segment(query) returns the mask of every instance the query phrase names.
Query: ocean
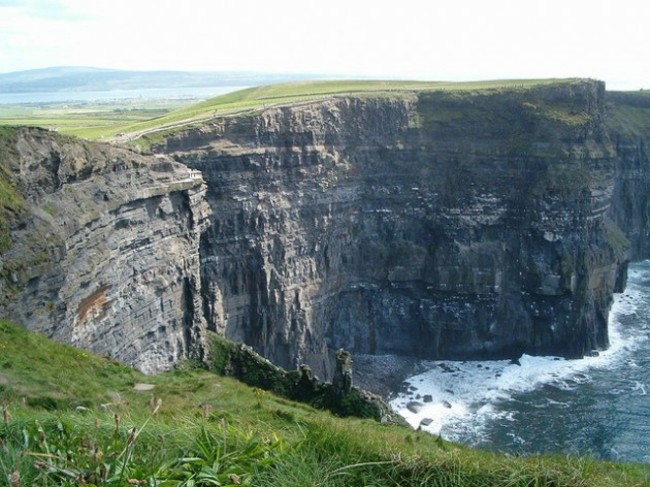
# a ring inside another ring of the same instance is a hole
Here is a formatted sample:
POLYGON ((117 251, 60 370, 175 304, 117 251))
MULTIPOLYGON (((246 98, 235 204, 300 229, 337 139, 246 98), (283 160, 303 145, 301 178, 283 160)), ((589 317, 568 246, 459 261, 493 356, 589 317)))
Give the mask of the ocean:
POLYGON ((627 288, 624 293, 617 294, 610 314, 609 330, 611 347, 597 356, 576 360, 567 360, 557 357, 536 357, 523 355, 519 365, 506 361, 432 361, 423 363, 427 371, 408 379, 409 389, 396 395, 390 403, 411 425, 465 445, 514 454, 551 453, 589 455, 600 459, 630 462, 650 462, 650 298, 650 260, 630 265, 627 288))
POLYGON ((205 99, 247 88, 243 86, 219 86, 217 87, 151 88, 121 90, 99 91, 40 92, 34 93, 0 93, 0 105, 15 104, 38 104, 84 102, 108 102, 130 100, 190 99, 205 99))

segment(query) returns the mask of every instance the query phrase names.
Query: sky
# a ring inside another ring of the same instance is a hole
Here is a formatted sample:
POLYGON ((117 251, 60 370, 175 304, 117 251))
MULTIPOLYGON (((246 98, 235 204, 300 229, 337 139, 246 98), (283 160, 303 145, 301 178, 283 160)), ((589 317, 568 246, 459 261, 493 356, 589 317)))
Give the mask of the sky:
POLYGON ((390 2, 377 0, 0 0, 0 73, 53 66, 87 66, 119 69, 216 71, 231 70, 325 74, 333 76, 441 80, 464 80, 526 78, 585 77, 606 80, 609 89, 631 89, 650 88, 650 64, 646 55, 650 42, 650 2, 639 0, 402 0, 390 2))

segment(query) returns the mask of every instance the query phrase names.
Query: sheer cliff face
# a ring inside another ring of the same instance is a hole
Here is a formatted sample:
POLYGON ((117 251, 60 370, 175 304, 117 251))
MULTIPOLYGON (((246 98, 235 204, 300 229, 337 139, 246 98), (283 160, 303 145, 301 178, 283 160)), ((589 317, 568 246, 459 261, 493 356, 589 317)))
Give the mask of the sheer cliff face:
POLYGON ((200 234, 206 229, 209 209, 203 198, 206 188, 200 175, 165 157, 144 157, 127 150, 104 145, 87 143, 35 129, 17 129, 4 139, 1 154, 5 178, 16 187, 23 198, 11 219, 10 237, 13 243, 2 253, 0 264, 0 299, 2 316, 59 340, 135 365, 145 371, 164 370, 185 357, 200 357, 202 351, 203 321, 201 313, 198 247, 200 234))
POLYGON ((148 371, 164 369, 184 358, 201 358, 206 327, 250 345, 281 366, 309 363, 323 379, 330 377, 332 353, 342 346, 354 353, 395 354, 433 358, 498 358, 528 353, 578 356, 607 346, 607 318, 613 292, 624 285, 627 259, 650 256, 648 248, 650 163, 646 150, 650 128, 638 124, 650 118, 631 115, 646 99, 605 102, 602 83, 579 80, 530 88, 473 92, 426 92, 395 96, 336 98, 267 109, 257 114, 224 117, 168 137, 153 156, 142 156, 126 149, 79 141, 36 129, 16 129, 0 134, 0 262, 0 315, 56 338, 114 357, 148 371))
POLYGON ((650 185, 650 95, 643 93, 609 93, 606 108, 607 115, 606 120, 617 155, 616 189, 614 194, 611 214, 629 239, 631 258, 636 260, 650 257, 650 185))
POLYGON ((577 356, 608 345, 606 322, 613 289, 624 274, 626 240, 608 214, 615 185, 617 154, 603 123, 603 84, 596 82, 580 82, 529 89, 475 94, 432 92, 397 98, 343 98, 272 109, 255 116, 227 118, 170 137, 158 150, 203 173, 208 186, 207 198, 212 210, 212 225, 200 237, 202 311, 209 326, 227 336, 253 345, 266 356, 285 366, 306 361, 326 376, 330 352, 340 347, 363 353, 393 353, 426 357, 502 357, 527 352, 577 356))

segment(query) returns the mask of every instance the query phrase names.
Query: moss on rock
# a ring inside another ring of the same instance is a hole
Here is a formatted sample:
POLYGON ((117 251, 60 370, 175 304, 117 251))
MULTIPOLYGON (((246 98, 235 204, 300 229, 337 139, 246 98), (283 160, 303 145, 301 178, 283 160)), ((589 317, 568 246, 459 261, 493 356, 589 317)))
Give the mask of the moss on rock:
POLYGON ((321 382, 311 373, 311 369, 305 365, 294 371, 288 371, 276 366, 246 345, 236 343, 213 334, 210 341, 208 360, 208 368, 219 374, 233 377, 248 385, 269 391, 286 398, 306 403, 319 408, 328 410, 339 416, 352 416, 380 420, 395 419, 389 408, 380 397, 351 386, 342 390, 334 384, 321 382))

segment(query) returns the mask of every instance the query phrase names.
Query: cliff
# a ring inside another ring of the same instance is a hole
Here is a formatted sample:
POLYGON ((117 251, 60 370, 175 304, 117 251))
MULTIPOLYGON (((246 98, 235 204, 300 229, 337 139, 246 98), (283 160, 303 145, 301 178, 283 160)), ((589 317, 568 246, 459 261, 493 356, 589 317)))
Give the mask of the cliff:
POLYGON ((4 253, 4 314, 56 338, 107 353, 147 370, 162 368, 183 357, 201 357, 204 327, 246 344, 286 369, 305 362, 321 377, 331 378, 333 352, 340 348, 363 354, 393 354, 431 358, 497 358, 529 353, 577 357, 608 346, 607 318, 613 292, 624 288, 627 259, 647 256, 647 167, 645 113, 624 95, 605 94, 603 82, 570 80, 505 89, 408 91, 334 96, 226 116, 167 134, 151 156, 142 156, 124 149, 74 141, 38 131, 17 130, 10 145, 11 182, 25 198, 10 227, 11 246, 4 253), (23 254, 27 245, 37 249, 43 260, 23 254))
POLYGON ((608 346, 607 317, 613 291, 624 282, 627 242, 609 215, 619 158, 604 121, 604 84, 577 80, 534 88, 464 92, 435 91, 377 97, 346 97, 269 109, 254 115, 225 118, 169 137, 156 149, 203 173, 208 185, 207 197, 213 212, 213 224, 201 238, 202 292, 206 322, 221 334, 253 345, 262 354, 287 367, 303 360, 327 376, 331 351, 343 347, 358 353, 412 355, 429 358, 476 358, 517 356, 522 353, 557 354, 576 357, 608 346))
POLYGON ((617 154, 616 186, 612 201, 612 209, 610 213, 630 241, 630 256, 634 261, 650 257, 650 190, 650 96, 647 92, 627 93, 608 93, 607 114, 606 123, 617 154))
POLYGON ((0 301, 3 315, 55 339, 110 356, 149 372, 167 368, 183 358, 201 356, 204 324, 200 311, 199 237, 208 223, 209 210, 203 199, 206 188, 200 175, 165 157, 143 157, 129 150, 102 144, 84 142, 42 130, 22 128, 4 131, 0 154, 4 186, 16 188, 13 206, 4 205, 3 218, 7 243, 0 260, 0 301))

